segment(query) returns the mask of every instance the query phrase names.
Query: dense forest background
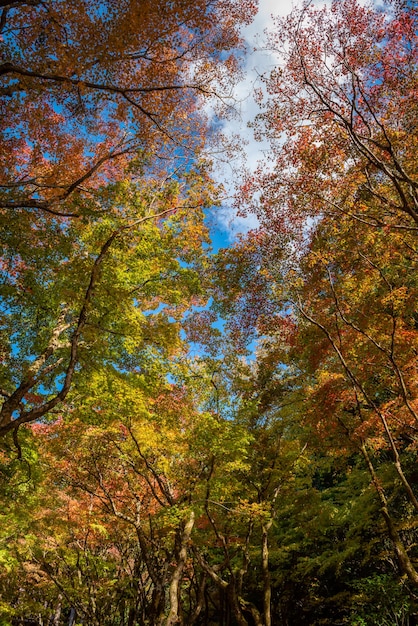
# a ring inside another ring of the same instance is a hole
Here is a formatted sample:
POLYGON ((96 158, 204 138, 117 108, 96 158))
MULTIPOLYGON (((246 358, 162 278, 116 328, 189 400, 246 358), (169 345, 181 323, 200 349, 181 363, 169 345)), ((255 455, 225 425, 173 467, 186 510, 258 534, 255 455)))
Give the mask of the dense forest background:
POLYGON ((386 0, 377 7, 352 0, 335 0, 325 7, 307 3, 271 23, 267 44, 278 65, 260 78, 254 134, 271 146, 255 172, 242 165, 236 175, 236 211, 257 218, 257 226, 215 254, 211 252, 209 227, 225 200, 214 172, 242 146, 224 143, 221 124, 234 113, 233 88, 240 75, 246 48, 239 29, 251 22, 258 7, 250 0, 1 0, 0 5, 1 54, 0 255, 0 625, 187 626, 402 626, 418 624, 418 349, 417 14, 413 1, 386 0))

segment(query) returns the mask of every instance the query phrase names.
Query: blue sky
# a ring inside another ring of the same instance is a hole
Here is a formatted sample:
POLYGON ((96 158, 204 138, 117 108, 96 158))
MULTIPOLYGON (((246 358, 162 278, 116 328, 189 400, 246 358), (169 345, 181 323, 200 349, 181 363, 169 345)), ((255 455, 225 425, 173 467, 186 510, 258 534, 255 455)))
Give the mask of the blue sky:
MULTIPOLYGON (((253 23, 242 31, 248 47, 248 52, 244 69, 244 78, 236 86, 234 96, 235 101, 234 107, 237 112, 236 117, 223 123, 223 132, 229 139, 236 135, 246 142, 245 151, 243 155, 247 169, 254 170, 258 161, 263 155, 263 150, 267 150, 267 144, 254 141, 252 129, 248 127, 248 123, 253 120, 259 109, 253 98, 254 88, 260 86, 259 75, 269 71, 275 66, 276 60, 271 53, 261 50, 264 46, 264 31, 272 26, 272 16, 287 15, 295 4, 292 0, 259 0, 259 11, 253 23)), ((250 217, 246 219, 237 217, 232 205, 232 197, 235 191, 242 165, 237 157, 236 163, 223 160, 215 161, 215 177, 225 186, 226 194, 222 209, 218 210, 212 220, 218 224, 211 229, 214 249, 228 245, 233 241, 237 233, 244 232, 256 225, 256 219, 250 217)))
MULTIPOLYGON (((246 142, 244 157, 245 166, 252 172, 268 148, 267 143, 255 142, 252 129, 247 126, 254 119, 259 109, 253 97, 254 88, 261 86, 259 76, 272 70, 278 62, 278 58, 271 53, 264 49, 265 45, 264 31, 273 27, 273 16, 285 16, 296 6, 300 6, 303 0, 259 0, 259 11, 253 23, 242 31, 248 46, 248 52, 244 69, 244 78, 236 86, 234 95, 235 101, 234 106, 237 112, 236 117, 223 123, 223 131, 226 136, 231 138, 235 135, 246 142)), ((256 218, 251 216, 245 219, 237 216, 233 206, 232 198, 239 182, 239 172, 243 170, 238 158, 235 163, 215 158, 215 175, 218 181, 222 183, 226 190, 226 196, 221 209, 217 211, 216 218, 217 225, 212 229, 214 249, 231 244, 237 233, 242 233, 257 225, 256 218)), ((330 4, 332 0, 312 0, 312 4, 319 6, 330 4)), ((365 4, 368 0, 359 0, 361 4, 365 4)))

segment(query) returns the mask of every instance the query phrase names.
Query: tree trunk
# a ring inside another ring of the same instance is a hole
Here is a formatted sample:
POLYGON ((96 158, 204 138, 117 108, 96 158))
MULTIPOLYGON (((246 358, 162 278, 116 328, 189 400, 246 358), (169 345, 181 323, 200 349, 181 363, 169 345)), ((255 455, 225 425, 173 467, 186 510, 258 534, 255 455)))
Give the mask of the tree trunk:
POLYGON ((377 476, 373 465, 365 445, 363 442, 361 450, 367 465, 375 488, 381 504, 381 513, 385 521, 388 530, 388 534, 390 538, 396 554, 401 572, 406 575, 415 588, 418 588, 418 574, 411 561, 404 545, 391 517, 388 509, 386 496, 377 476))
POLYGON ((59 626, 60 622, 61 612, 62 603, 61 602, 62 598, 61 593, 58 597, 58 599, 57 604, 55 609, 53 615, 51 615, 49 622, 50 626, 59 626))
POLYGON ((205 598, 206 584, 206 575, 207 574, 203 573, 197 592, 196 605, 190 619, 190 625, 193 625, 198 619, 205 605, 206 597, 205 598))
POLYGON ((263 604, 264 620, 265 626, 271 626, 271 584, 269 568, 269 556, 268 533, 272 525, 272 519, 265 524, 262 525, 262 565, 263 587, 263 604))
POLYGON ((181 538, 180 548, 178 556, 177 565, 174 571, 169 591, 170 607, 170 611, 166 622, 166 626, 172 626, 180 621, 178 613, 179 609, 179 588, 184 567, 187 557, 187 546, 190 540, 191 533, 194 525, 194 512, 191 511, 188 519, 184 526, 181 538))
POLYGON ((74 608, 72 607, 71 606, 69 617, 68 626, 74 626, 76 617, 76 612, 74 608))
POLYGON ((243 614, 241 609, 236 587, 234 579, 232 579, 228 586, 228 599, 230 603, 235 620, 238 626, 248 626, 248 623, 243 614))

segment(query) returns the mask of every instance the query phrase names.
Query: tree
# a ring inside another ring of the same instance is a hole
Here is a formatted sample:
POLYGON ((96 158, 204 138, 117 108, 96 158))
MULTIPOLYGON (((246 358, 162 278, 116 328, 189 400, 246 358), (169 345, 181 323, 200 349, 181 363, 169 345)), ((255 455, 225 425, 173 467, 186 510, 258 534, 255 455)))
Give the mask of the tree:
POLYGON ((415 518, 418 509, 411 464, 414 454, 417 422, 416 418, 415 359, 416 330, 413 321, 413 310, 408 308, 407 299, 400 295, 414 292, 417 287, 404 278, 406 235, 389 236, 386 232, 380 244, 376 232, 366 238, 363 228, 359 238, 351 223, 345 231, 345 220, 341 220, 337 238, 338 248, 334 248, 332 239, 337 231, 333 223, 327 233, 330 237, 321 242, 321 237, 330 225, 322 222, 307 258, 308 265, 303 267, 303 285, 295 290, 294 306, 304 321, 300 324, 302 345, 304 332, 310 346, 316 345, 316 354, 311 353, 315 369, 311 389, 314 393, 312 409, 317 429, 324 428, 322 436, 332 440, 334 431, 336 446, 343 436, 348 440, 350 448, 361 452, 380 501, 382 514, 402 570, 416 584, 416 574, 395 523, 396 513, 401 510, 403 516, 415 518), (380 465, 383 450, 387 450, 396 472, 392 484, 383 485, 376 467, 380 465), (398 481, 411 508, 391 509, 387 492, 391 493, 398 481))
POLYGON ((259 116, 256 127, 260 135, 267 136, 271 143, 270 168, 260 169, 255 183, 248 181, 248 189, 258 188, 261 193, 260 202, 252 205, 262 224, 283 233, 300 231, 308 220, 326 214, 337 220, 346 214, 359 222, 373 226, 416 230, 418 222, 417 201, 416 163, 413 155, 416 148, 416 101, 414 96, 417 77, 416 10, 412 5, 403 3, 386 3, 380 11, 368 6, 362 7, 354 0, 345 0, 319 10, 308 3, 294 10, 288 17, 276 20, 274 29, 268 34, 268 46, 278 57, 277 67, 264 79, 266 99, 260 89, 259 98, 265 110, 259 116))
POLYGON ((95 190, 105 180, 120 178, 127 161, 134 161, 139 149, 161 154, 171 149, 184 156, 192 155, 206 135, 205 121, 198 113, 201 97, 215 96, 221 101, 229 96, 230 83, 236 60, 234 50, 240 43, 237 25, 250 21, 255 9, 254 3, 231 0, 202 0, 191 4, 180 0, 137 3, 131 0, 121 2, 81 0, 70 4, 59 0, 44 2, 2 2, 1 17, 3 60, 1 67, 2 139, 4 146, 0 168, 1 204, 3 217, 15 211, 32 215, 45 214, 75 217, 103 209, 96 201, 95 190))
POLYGON ((96 328, 116 338, 121 329, 109 329, 103 318, 130 293, 131 312, 138 330, 137 289, 152 293, 151 285, 189 271, 180 264, 192 262, 190 251, 202 236, 200 208, 213 201, 187 194, 192 176, 214 190, 199 161, 209 128, 199 109, 203 97, 216 96, 221 101, 227 96, 236 62, 235 49, 240 43, 237 26, 250 20, 256 6, 231 0, 188 2, 112 2, 93 3, 83 0, 70 5, 65 2, 2 2, 0 23, 4 58, 1 66, 2 138, 5 147, 0 166, 0 197, 2 304, 4 343, 0 436, 14 430, 21 424, 42 418, 66 398, 80 364, 80 345, 88 355, 96 328), (159 261, 150 259, 150 271, 129 286, 126 277, 135 273, 133 265, 112 275, 111 260, 115 254, 122 263, 125 244, 135 257, 138 242, 162 231, 160 220, 171 215, 171 240, 178 230, 176 250, 164 265, 165 243, 161 246, 159 261), (189 243, 182 249, 181 214, 189 223, 189 243))
POLYGON ((24 236, 16 241, 15 221, 3 235, 4 266, 3 281, 3 333, 8 339, 2 365, 2 384, 1 431, 3 435, 28 422, 40 419, 66 398, 75 376, 82 380, 82 371, 102 367, 107 362, 109 368, 143 368, 142 361, 150 349, 171 350, 170 343, 178 332, 177 322, 194 297, 197 303, 201 292, 196 272, 205 231, 202 222, 202 207, 211 204, 209 181, 203 172, 188 170, 181 181, 180 174, 167 174, 162 180, 144 177, 142 186, 128 181, 101 188, 102 205, 112 207, 102 218, 72 222, 64 229, 59 223, 52 229, 48 218, 44 228, 37 227, 38 246, 34 248, 31 239, 24 236))
POLYGON ((0 410, 2 523, 0 534, 0 607, 6 623, 75 624, 75 620, 98 626, 225 624, 375 624, 380 619, 406 621, 416 608, 417 498, 418 345, 415 150, 415 49, 411 46, 415 9, 407 4, 387 4, 385 13, 344 0, 322 10, 304 6, 278 22, 269 42, 283 49, 282 64, 266 80, 267 102, 255 126, 272 141, 271 168, 263 167, 244 186, 239 200, 243 211, 256 208, 260 226, 210 260, 204 214, 219 198, 201 149, 208 129, 198 110, 200 96, 229 83, 223 67, 237 31, 223 32, 237 15, 245 21, 253 6, 228 0, 204 3, 143 3, 140 16, 135 2, 71 4, 30 1, 1 4, 0 28, 13 56, 3 64, 3 94, 11 108, 6 134, 14 155, 27 131, 30 142, 20 161, 8 159, 2 197, 0 410), (90 49, 84 45, 93 32, 98 35, 90 49), (40 106, 50 127, 43 133, 40 106), (63 45, 57 34, 69 35, 63 45))
MULTIPOLYGON (((354 576, 361 588, 363 578, 375 575, 408 576, 411 587, 416 586, 415 552, 416 528, 416 382, 415 273, 408 249, 415 244, 412 233, 378 231, 354 224, 347 215, 336 225, 330 217, 317 224, 310 243, 296 261, 274 233, 253 232, 233 248, 220 253, 216 262, 218 289, 215 295, 233 338, 240 344, 257 337, 256 361, 241 385, 243 417, 248 415, 248 427, 254 435, 254 464, 243 483, 256 486, 274 514, 269 540, 273 606, 272 615, 290 616, 295 597, 299 597, 308 623, 319 623, 319 616, 333 624, 337 615, 349 615, 354 576), (308 449, 295 469, 286 457, 306 445, 308 449), (278 508, 274 507, 274 489, 278 489, 278 508)), ((303 620, 299 613, 294 622, 303 620)))
POLYGON ((412 547, 401 531, 403 522, 415 519, 418 506, 412 463, 416 453, 416 279, 416 171, 413 156, 417 130, 410 124, 417 106, 413 96, 416 85, 415 9, 404 4, 386 5, 386 12, 359 5, 351 0, 320 9, 306 5, 277 21, 268 41, 281 60, 265 81, 267 95, 258 94, 265 107, 256 124, 257 133, 271 141, 271 153, 252 179, 247 180, 239 197, 244 210, 254 209, 261 226, 219 257, 218 264, 221 308, 230 316, 230 328, 238 338, 258 337, 277 367, 295 368, 306 403, 305 424, 312 418, 322 444, 334 454, 362 454, 401 571, 415 587, 418 581, 412 547), (392 477, 380 478, 386 453, 392 460, 392 477), (391 498, 399 503, 398 480, 403 492, 403 504, 399 509, 390 505, 391 498))
POLYGON ((243 211, 254 210, 261 226, 238 241, 234 248, 218 254, 216 302, 235 340, 244 344, 255 337, 263 354, 262 363, 293 374, 298 395, 304 401, 303 415, 295 409, 295 418, 310 434, 309 445, 314 444, 330 456, 362 457, 400 570, 415 588, 417 584, 414 550, 404 527, 416 529, 417 498, 413 465, 416 449, 417 418, 416 371, 416 170, 412 156, 417 136, 410 124, 417 106, 413 97, 416 75, 413 45, 415 9, 403 5, 387 6, 386 13, 358 5, 352 0, 320 9, 306 5, 277 22, 268 39, 281 61, 265 80, 267 95, 258 94, 266 110, 257 118, 256 131, 272 143, 268 159, 244 185, 238 199, 243 211))
MULTIPOLYGON (((244 430, 194 406, 195 392, 167 381, 167 362, 162 361, 148 377, 131 372, 93 372, 84 387, 78 386, 70 414, 52 424, 31 424, 29 440, 39 453, 42 478, 36 489, 36 520, 29 533, 21 533, 13 526, 6 553, 12 563, 3 589, 16 617, 40 614, 44 620, 60 610, 63 615, 74 609, 80 618, 94 624, 145 624, 149 621, 167 624, 197 622, 210 596, 216 609, 226 614, 233 609, 241 616, 240 601, 246 590, 236 584, 243 575, 238 565, 249 549, 245 534, 251 512, 237 500, 241 487, 235 473, 244 466, 248 439, 244 430), (225 587, 229 589, 223 610, 219 605, 219 594, 225 587), (222 520, 222 512, 231 506, 231 497, 234 501, 231 519, 222 520), (228 560, 219 569, 218 560, 224 547, 228 560), (219 544, 221 534, 226 536, 224 546, 219 544), (216 585, 210 585, 210 574, 216 578, 216 585), (238 534, 244 528, 244 539, 238 534)), ((179 375, 182 367, 168 364, 170 376, 179 375)))

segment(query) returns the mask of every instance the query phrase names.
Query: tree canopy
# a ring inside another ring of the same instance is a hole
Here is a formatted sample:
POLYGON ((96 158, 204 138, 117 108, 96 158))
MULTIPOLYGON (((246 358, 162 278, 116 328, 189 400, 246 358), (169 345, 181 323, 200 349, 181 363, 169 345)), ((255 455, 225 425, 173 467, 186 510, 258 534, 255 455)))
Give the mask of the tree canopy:
POLYGON ((418 429, 418 185, 416 168, 417 16, 413 3, 389 1, 378 7, 351 0, 335 0, 323 7, 306 2, 272 24, 266 37, 276 64, 256 93, 261 111, 253 122, 255 135, 269 142, 264 161, 241 181, 235 197, 239 212, 256 216, 259 225, 213 254, 207 218, 223 201, 208 149, 229 110, 246 49, 239 29, 253 19, 257 6, 249 0, 156 1, 17 0, 0 2, 1 61, 0 262, 0 624, 46 626, 215 626, 376 626, 411 625, 417 623, 418 553, 417 433, 418 429))

